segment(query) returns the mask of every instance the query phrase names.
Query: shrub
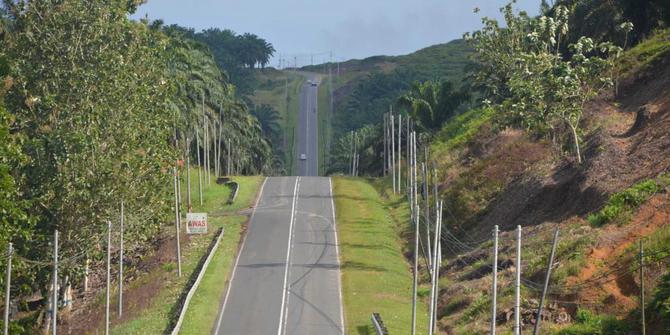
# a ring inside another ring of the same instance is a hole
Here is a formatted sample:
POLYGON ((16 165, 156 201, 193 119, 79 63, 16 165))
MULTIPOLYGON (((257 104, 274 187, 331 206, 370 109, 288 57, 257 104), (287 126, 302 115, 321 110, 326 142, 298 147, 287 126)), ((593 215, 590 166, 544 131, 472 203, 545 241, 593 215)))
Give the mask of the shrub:
POLYGON ((657 287, 655 291, 654 296, 650 304, 651 310, 655 311, 656 315, 662 320, 665 325, 670 325, 670 271, 661 278, 657 287))
POLYGON ((576 314, 574 324, 558 331, 556 335, 611 335, 626 334, 628 330, 628 327, 624 321, 617 320, 615 317, 598 315, 590 311, 583 309, 579 309, 576 314))
MULTIPOLYGON (((627 189, 612 195, 604 207, 599 211, 588 216, 587 220, 594 226, 601 226, 608 223, 617 221, 621 224, 627 223, 632 215, 632 211, 637 208, 646 201, 653 195, 661 190, 664 183, 653 180, 645 180, 627 189)), ((664 178, 665 176, 660 177, 664 178)))

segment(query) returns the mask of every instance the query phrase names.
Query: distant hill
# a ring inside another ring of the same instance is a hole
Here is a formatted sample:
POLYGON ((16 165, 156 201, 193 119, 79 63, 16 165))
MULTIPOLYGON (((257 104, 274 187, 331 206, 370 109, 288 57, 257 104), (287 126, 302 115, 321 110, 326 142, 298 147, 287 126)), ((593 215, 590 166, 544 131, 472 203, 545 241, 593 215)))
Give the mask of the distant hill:
POLYGON ((397 96, 409 88, 412 81, 439 80, 448 80, 458 83, 462 81, 471 51, 464 40, 459 39, 446 43, 428 47, 407 55, 397 56, 375 56, 359 60, 350 60, 339 64, 339 76, 336 75, 337 69, 337 64, 325 64, 305 67, 301 70, 322 73, 327 72, 327 66, 332 65, 334 94, 334 102, 332 118, 332 138, 337 138, 344 133, 371 123, 378 123, 382 118, 382 114, 388 111, 390 105, 394 104, 397 96))

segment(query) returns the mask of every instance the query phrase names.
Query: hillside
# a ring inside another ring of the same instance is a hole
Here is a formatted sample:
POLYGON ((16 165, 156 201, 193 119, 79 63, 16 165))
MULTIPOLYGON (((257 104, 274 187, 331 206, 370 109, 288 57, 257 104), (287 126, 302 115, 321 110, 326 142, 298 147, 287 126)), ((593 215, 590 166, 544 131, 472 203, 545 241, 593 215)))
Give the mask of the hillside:
POLYGON ((501 330, 511 330, 513 298, 514 288, 515 226, 523 225, 522 268, 523 279, 522 304, 524 329, 532 327, 554 229, 560 229, 557 259, 551 279, 545 328, 559 334, 623 334, 638 329, 640 283, 637 263, 638 242, 644 238, 647 265, 645 271, 646 299, 662 305, 647 305, 647 318, 654 334, 668 326, 667 310, 662 307, 668 292, 656 290, 667 267, 667 255, 670 245, 668 222, 670 208, 667 149, 670 143, 670 32, 665 30, 628 51, 622 61, 625 65, 618 98, 608 91, 588 103, 585 110, 585 163, 581 165, 557 153, 549 142, 535 139, 518 130, 494 131, 490 113, 474 110, 451 121, 436 138, 431 147, 440 172, 440 194, 445 203, 445 225, 449 227, 444 242, 448 251, 443 263, 438 315, 440 328, 450 334, 482 334, 489 326, 491 269, 491 232, 495 224, 502 230, 499 262, 498 324, 501 330))
MULTIPOLYGON (((331 137, 327 141, 333 143, 344 134, 364 126, 377 123, 390 106, 396 104, 396 97, 407 90, 414 81, 437 80, 447 80, 457 83, 462 81, 468 62, 468 55, 472 52, 464 41, 459 39, 446 43, 428 47, 407 55, 397 56, 374 56, 359 60, 350 60, 339 64, 339 73, 337 64, 324 64, 305 67, 301 70, 327 74, 330 65, 333 76, 333 112, 328 114, 333 118, 329 120, 331 137)), ((322 85, 324 95, 329 93, 329 85, 322 85)), ((328 78, 323 82, 329 84, 328 78)), ((332 151, 328 148, 326 152, 332 151)))

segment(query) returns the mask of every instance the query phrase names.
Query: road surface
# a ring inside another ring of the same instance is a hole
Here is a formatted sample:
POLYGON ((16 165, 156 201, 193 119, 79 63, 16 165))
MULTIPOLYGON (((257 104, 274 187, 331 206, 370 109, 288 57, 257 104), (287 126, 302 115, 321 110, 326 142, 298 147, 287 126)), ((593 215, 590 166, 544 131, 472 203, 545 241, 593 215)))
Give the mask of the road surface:
POLYGON ((338 254, 330 177, 269 177, 264 183, 257 203, 252 215, 248 230, 237 259, 216 327, 215 334, 225 335, 312 334, 344 334, 338 254))
POLYGON ((300 91, 300 100, 298 132, 298 174, 302 176, 319 176, 318 147, 318 120, 317 116, 318 100, 318 86, 312 86, 308 81, 320 83, 317 75, 309 73, 304 73, 306 79, 300 91), (305 160, 299 159, 302 154, 307 155, 305 160))

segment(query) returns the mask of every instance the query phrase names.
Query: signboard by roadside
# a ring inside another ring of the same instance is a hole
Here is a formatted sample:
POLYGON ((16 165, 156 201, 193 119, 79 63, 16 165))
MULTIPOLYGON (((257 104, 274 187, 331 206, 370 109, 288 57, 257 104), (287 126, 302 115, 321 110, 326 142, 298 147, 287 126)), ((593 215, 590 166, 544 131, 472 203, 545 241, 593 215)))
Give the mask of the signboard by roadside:
POLYGON ((203 234, 207 233, 207 213, 187 213, 187 223, 186 230, 187 234, 203 234))

